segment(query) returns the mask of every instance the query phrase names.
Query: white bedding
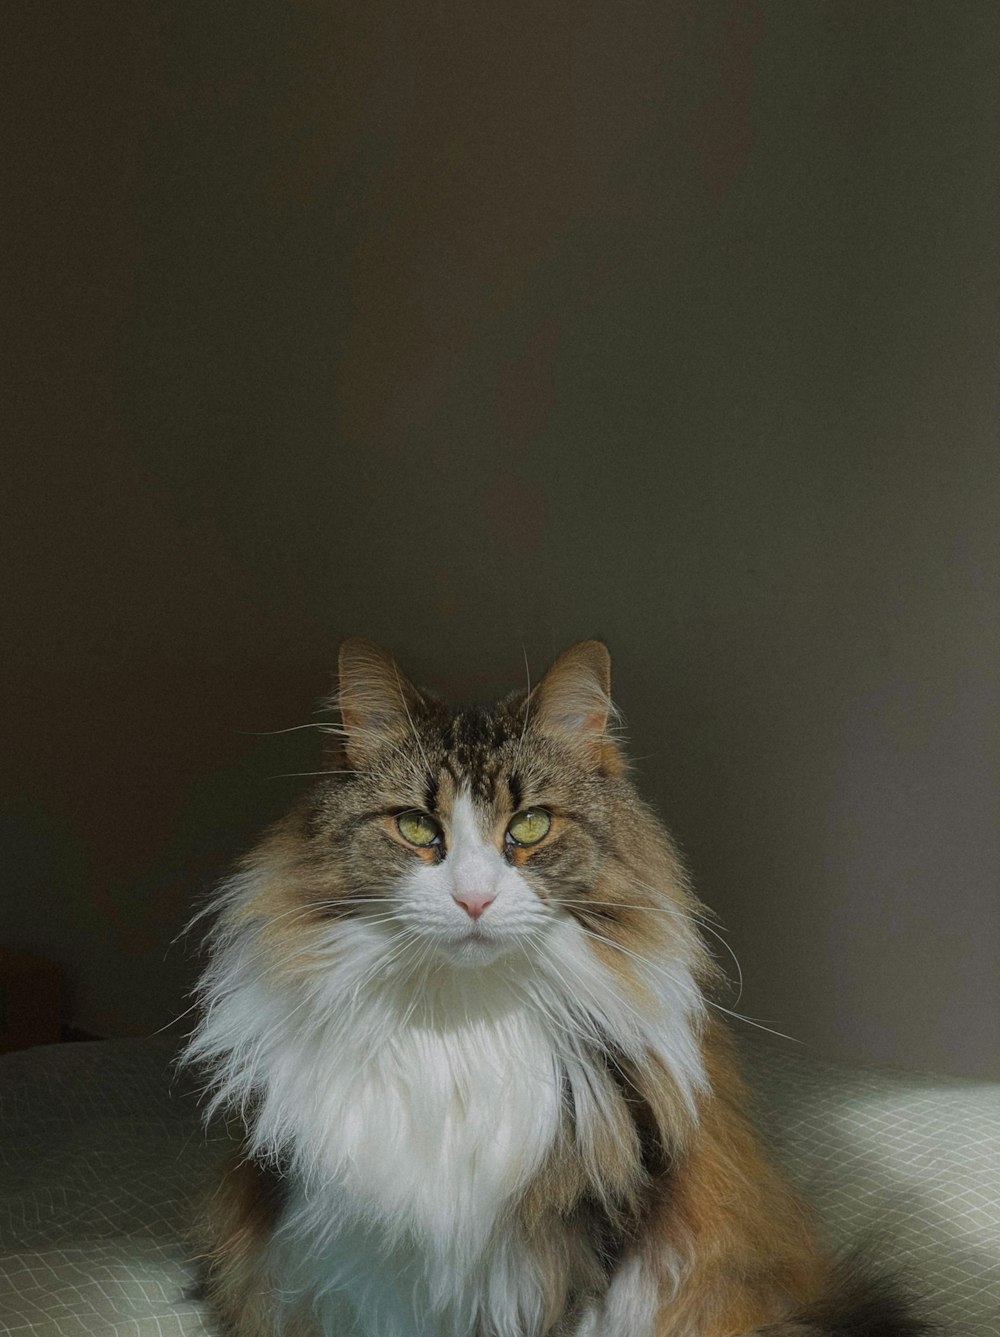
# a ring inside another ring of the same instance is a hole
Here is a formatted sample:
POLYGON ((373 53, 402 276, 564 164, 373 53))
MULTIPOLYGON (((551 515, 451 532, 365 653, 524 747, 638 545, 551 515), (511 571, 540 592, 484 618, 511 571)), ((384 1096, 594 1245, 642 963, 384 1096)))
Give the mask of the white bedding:
MULTIPOLYGON (((0 1058, 0 1333, 44 1337, 211 1337, 205 1308, 193 1295, 195 1271, 185 1230, 192 1203, 229 1145, 222 1133, 203 1134, 191 1088, 173 1077, 171 1040, 157 1039, 51 1046, 0 1058)), ((1000 1337, 1000 1085, 834 1065, 811 1059, 797 1046, 747 1041, 748 1071, 756 1092, 761 1129, 794 1182, 814 1203, 831 1244, 849 1244, 878 1231, 880 1253, 907 1269, 924 1288, 947 1337, 1000 1337)))

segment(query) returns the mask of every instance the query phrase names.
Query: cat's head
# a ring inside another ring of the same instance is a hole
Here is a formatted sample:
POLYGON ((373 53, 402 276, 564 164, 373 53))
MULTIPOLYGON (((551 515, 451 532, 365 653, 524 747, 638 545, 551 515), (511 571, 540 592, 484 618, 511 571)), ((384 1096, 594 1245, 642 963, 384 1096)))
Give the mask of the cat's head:
MULTIPOLYGON (((582 641, 562 653, 538 684, 488 707, 455 711, 413 686, 388 653, 364 639, 352 637, 341 649, 336 704, 341 720, 326 762, 331 773, 312 797, 301 830, 324 892, 314 904, 318 917, 366 919, 427 948, 428 953, 459 966, 473 966, 538 949, 552 923, 569 916, 599 942, 616 920, 650 903, 650 864, 672 863, 669 846, 627 779, 621 746, 611 731, 610 656, 600 641, 582 641)), ((678 879, 674 865, 666 870, 670 881, 678 879)))

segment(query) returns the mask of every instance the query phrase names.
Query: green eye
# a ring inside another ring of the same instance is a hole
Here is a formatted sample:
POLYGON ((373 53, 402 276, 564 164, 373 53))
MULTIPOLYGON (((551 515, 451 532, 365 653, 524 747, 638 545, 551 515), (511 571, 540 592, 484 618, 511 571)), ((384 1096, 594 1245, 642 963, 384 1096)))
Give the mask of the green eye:
POLYGON ((514 815, 507 828, 507 837, 518 845, 527 846, 536 844, 549 832, 551 825, 550 815, 543 808, 530 808, 514 815))
POLYGON ((411 811, 399 814, 396 820, 397 828, 405 840, 414 846, 429 847, 439 843, 441 836, 441 829, 436 821, 425 813, 411 811))

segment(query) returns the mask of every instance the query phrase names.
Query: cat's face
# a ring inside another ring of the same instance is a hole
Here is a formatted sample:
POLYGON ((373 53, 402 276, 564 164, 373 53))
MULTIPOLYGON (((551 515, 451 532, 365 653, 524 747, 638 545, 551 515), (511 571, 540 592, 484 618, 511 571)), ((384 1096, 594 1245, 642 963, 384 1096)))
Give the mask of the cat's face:
POLYGON ((338 891, 323 907, 326 914, 364 918, 454 964, 474 967, 515 952, 523 956, 540 948, 551 925, 567 915, 583 923, 588 913, 606 917, 592 901, 630 836, 629 794, 617 748, 606 732, 610 707, 607 651, 597 642, 585 642, 562 655, 533 693, 511 697, 492 708, 455 713, 411 687, 388 656, 367 642, 351 640, 341 653, 339 700, 344 732, 331 760, 337 775, 316 795, 307 826, 313 856, 324 865, 338 891))

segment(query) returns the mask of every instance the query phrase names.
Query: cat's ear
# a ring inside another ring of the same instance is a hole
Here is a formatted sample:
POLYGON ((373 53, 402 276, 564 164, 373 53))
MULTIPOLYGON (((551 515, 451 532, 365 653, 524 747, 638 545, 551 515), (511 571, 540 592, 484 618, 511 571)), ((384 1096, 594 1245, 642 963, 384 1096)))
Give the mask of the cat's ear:
POLYGON ((420 694, 399 669, 391 655, 380 647, 363 637, 351 637, 342 644, 339 654, 337 704, 340 711, 344 732, 343 745, 352 764, 364 766, 384 744, 403 736, 412 726, 413 711, 420 701, 420 694))
POLYGON ((620 769, 621 759, 614 741, 608 734, 608 722, 613 710, 610 692, 610 656, 605 644, 596 640, 585 640, 571 646, 557 658, 532 693, 533 716, 536 729, 572 749, 582 759, 592 765, 615 762, 615 769, 620 769))

